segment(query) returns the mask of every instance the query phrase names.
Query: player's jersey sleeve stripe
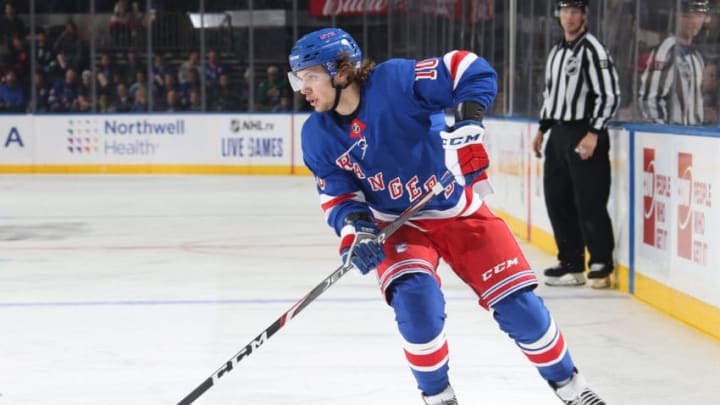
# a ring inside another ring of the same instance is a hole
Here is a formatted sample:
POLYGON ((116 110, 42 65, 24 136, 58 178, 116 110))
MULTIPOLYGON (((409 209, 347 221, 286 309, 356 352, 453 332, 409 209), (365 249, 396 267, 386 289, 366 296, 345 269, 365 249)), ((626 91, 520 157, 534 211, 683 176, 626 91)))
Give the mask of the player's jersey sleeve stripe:
POLYGON ((471 52, 467 51, 452 51, 444 55, 443 60, 446 67, 450 73, 453 83, 453 90, 456 89, 459 82, 468 68, 478 57, 478 56, 471 52))
POLYGON ((326 216, 329 215, 330 211, 337 206, 342 203, 349 200, 364 202, 365 200, 361 192, 354 192, 356 193, 347 194, 339 196, 332 196, 324 194, 320 194, 321 204, 321 208, 326 216))

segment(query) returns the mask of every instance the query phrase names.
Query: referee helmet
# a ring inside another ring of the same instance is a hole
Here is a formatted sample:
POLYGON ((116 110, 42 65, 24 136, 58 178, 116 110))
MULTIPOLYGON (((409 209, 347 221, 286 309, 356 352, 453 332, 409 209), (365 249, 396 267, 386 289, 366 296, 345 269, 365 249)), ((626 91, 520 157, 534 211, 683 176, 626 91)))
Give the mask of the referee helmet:
POLYGON ((558 10, 564 7, 573 7, 581 9, 584 11, 587 11, 588 4, 589 0, 558 0, 557 3, 557 10, 558 10))
POLYGON ((708 13, 710 10, 709 0, 682 0, 681 4, 681 8, 683 12, 689 12, 708 13))

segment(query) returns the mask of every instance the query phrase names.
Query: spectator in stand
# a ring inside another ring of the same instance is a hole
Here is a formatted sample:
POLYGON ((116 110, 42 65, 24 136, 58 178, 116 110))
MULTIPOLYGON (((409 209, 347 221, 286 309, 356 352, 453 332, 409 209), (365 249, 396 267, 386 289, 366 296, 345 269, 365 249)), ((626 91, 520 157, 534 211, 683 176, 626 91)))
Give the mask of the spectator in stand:
POLYGON ((38 68, 42 69, 45 74, 52 75, 53 80, 58 73, 57 69, 58 67, 56 59, 51 47, 47 39, 47 33, 41 29, 36 32, 35 39, 36 37, 36 63, 38 68))
POLYGON ((271 111, 277 107, 280 103, 280 97, 284 94, 290 94, 288 81, 281 76, 279 68, 274 65, 272 65, 267 68, 267 79, 259 84, 258 87, 256 103, 259 110, 271 111))
MULTIPOLYGON (((138 28, 143 27, 144 29, 144 16, 140 8, 139 0, 133 0, 131 8, 131 15, 134 32, 134 34, 137 34, 138 28)), ((142 1, 143 5, 147 1, 142 1)))
POLYGON ((58 79, 53 85, 49 93, 48 102, 50 106, 50 110, 54 112, 67 112, 72 110, 78 98, 78 88, 77 75, 73 68, 67 68, 64 79, 58 79))
POLYGON ((250 106, 249 99, 250 101, 250 96, 253 91, 253 68, 247 67, 244 71, 243 77, 240 84, 239 89, 238 105, 238 109, 244 111, 248 111, 250 106))
POLYGON ((102 93, 110 95, 114 94, 117 85, 121 80, 119 74, 116 72, 112 72, 109 80, 105 78, 105 76, 99 73, 97 75, 97 86, 96 90, 98 94, 102 93))
POLYGON ((180 98, 178 93, 175 89, 171 89, 166 92, 163 106, 165 111, 170 112, 175 112, 182 111, 183 109, 180 103, 180 98))
POLYGON ((199 75, 201 72, 201 67, 199 61, 199 51, 191 51, 188 55, 188 59, 181 63, 178 73, 178 82, 182 85, 190 81, 191 79, 191 71, 196 71, 199 75))
POLYGON ((191 91, 196 91, 200 94, 201 87, 200 76, 200 72, 191 69, 190 74, 190 80, 180 85, 179 89, 180 93, 181 103, 185 109, 190 109, 191 104, 190 95, 191 91))
POLYGON ((181 86, 180 86, 178 82, 176 73, 171 70, 171 71, 166 72, 165 75, 164 82, 166 91, 171 90, 179 91, 181 86))
POLYGON ((135 78, 129 86, 128 90, 130 98, 134 100, 135 96, 135 92, 136 92, 138 88, 147 86, 147 81, 146 76, 144 71, 138 70, 135 75, 135 78))
POLYGON ((159 55, 155 55, 153 59, 153 63, 151 68, 153 76, 153 84, 159 88, 164 88, 164 81, 166 73, 172 73, 171 67, 167 64, 165 58, 159 55))
POLYGON ((111 107, 109 99, 109 95, 105 93, 100 93, 98 94, 97 103, 97 112, 104 113, 112 112, 110 111, 111 107))
POLYGON ((87 95, 83 94, 78 94, 78 97, 72 108, 72 111, 77 112, 90 112, 92 108, 92 101, 87 95))
POLYGON ((130 44, 133 36, 134 28, 133 16, 128 6, 128 0, 117 0, 113 9, 113 13, 110 18, 109 27, 112 43, 115 46, 126 46, 130 44))
POLYGON ((229 70, 228 67, 221 63, 218 55, 215 50, 210 50, 207 55, 207 63, 205 67, 206 83, 205 83, 207 88, 212 88, 217 86, 220 76, 224 74, 229 74, 229 70))
POLYGON ((202 104, 201 95, 200 91, 196 89, 189 90, 189 103, 186 109, 189 111, 200 112, 198 111, 203 111, 202 104))
POLYGON ((284 93, 280 95, 279 103, 277 106, 273 108, 272 112, 292 112, 292 99, 290 95, 286 92, 282 92, 284 93))
POLYGON ((7 58, 7 62, 6 64, 9 69, 14 71, 17 76, 17 79, 20 85, 24 88, 29 88, 30 60, 29 52, 27 49, 25 41, 23 37, 16 35, 12 35, 11 43, 7 58))
POLYGON ((138 59, 137 52, 133 49, 129 49, 126 56, 126 61, 122 76, 123 80, 126 84, 133 83, 136 79, 136 75, 138 71, 146 71, 145 65, 142 64, 138 59))
POLYGON ((70 68, 76 72, 79 71, 83 64, 83 46, 78 33, 76 24, 70 20, 65 26, 64 30, 57 39, 53 47, 53 50, 56 55, 56 59, 61 70, 65 72, 70 68))
POLYGON ((35 89, 35 105, 33 110, 32 105, 30 111, 35 112, 45 112, 49 111, 48 99, 50 91, 50 86, 49 86, 46 74, 40 66, 34 73, 35 89))
POLYGON ((27 31, 25 23, 17 16, 15 8, 12 2, 9 1, 5 3, 5 13, 0 23, 0 42, 4 42, 8 44, 11 42, 13 36, 16 35, 23 38, 27 35, 27 31))
POLYGON ((116 87, 115 96, 111 103, 110 111, 117 112, 129 112, 131 109, 133 104, 132 100, 129 96, 128 89, 124 83, 119 82, 116 87))
POLYGON ((4 83, 0 85, 0 112, 21 112, 25 110, 26 99, 24 90, 20 84, 14 71, 10 69, 6 74, 4 83))
POLYGON ((87 100, 91 100, 92 94, 92 72, 89 70, 83 70, 81 73, 81 77, 80 82, 78 88, 78 97, 82 96, 87 100))
POLYGON ((211 90, 209 101, 209 109, 217 111, 237 111, 239 104, 239 99, 236 90, 231 87, 230 82, 230 77, 226 74, 222 74, 219 79, 218 86, 211 90))
POLYGON ((140 86, 136 88, 134 95, 133 104, 130 110, 132 112, 144 112, 148 111, 147 95, 145 86, 140 86))
POLYGON ((113 85, 115 70, 116 70, 112 63, 110 55, 106 52, 101 52, 99 59, 99 63, 97 67, 97 72, 98 92, 108 91, 113 85))
POLYGON ((120 83, 124 83, 120 74, 118 71, 114 71, 111 73, 111 77, 109 81, 105 82, 104 75, 102 78, 98 75, 97 87, 96 89, 98 96, 98 98, 100 94, 108 94, 108 103, 112 104, 112 100, 115 98, 117 86, 120 83))
POLYGON ((168 92, 172 91, 176 92, 176 97, 180 98, 181 89, 177 82, 175 73, 171 71, 168 71, 164 73, 163 86, 159 90, 159 95, 161 98, 165 98, 168 92))

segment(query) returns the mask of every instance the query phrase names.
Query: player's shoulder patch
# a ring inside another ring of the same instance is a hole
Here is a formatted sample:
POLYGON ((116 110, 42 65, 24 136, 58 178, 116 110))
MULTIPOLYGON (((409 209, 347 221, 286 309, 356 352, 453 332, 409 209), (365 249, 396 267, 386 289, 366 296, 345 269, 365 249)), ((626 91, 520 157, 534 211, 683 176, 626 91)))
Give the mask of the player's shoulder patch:
POLYGON ((657 59, 654 63, 653 68, 654 70, 659 71, 663 70, 664 68, 665 62, 663 61, 657 61, 657 59))
POLYGON ((610 64, 608 59, 601 59, 599 62, 599 66, 601 69, 605 69, 609 68, 610 64))

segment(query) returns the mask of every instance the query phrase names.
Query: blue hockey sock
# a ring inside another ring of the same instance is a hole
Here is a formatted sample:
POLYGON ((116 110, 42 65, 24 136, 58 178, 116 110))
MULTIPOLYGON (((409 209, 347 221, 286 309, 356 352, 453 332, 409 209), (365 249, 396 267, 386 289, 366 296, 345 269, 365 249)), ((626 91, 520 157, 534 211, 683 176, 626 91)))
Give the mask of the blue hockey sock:
POLYGON ((512 338, 527 357, 537 368, 542 377, 549 381, 562 381, 572 377, 574 365, 562 334, 559 328, 552 318, 543 301, 531 289, 525 289, 512 294, 498 303, 493 307, 494 317, 502 330, 512 338))
POLYGON ((423 273, 413 273, 395 280, 388 290, 388 300, 395 311, 397 323, 401 334, 405 341, 404 346, 405 354, 412 372, 418 384, 418 388, 426 395, 435 395, 445 389, 449 385, 448 370, 448 347, 444 332, 445 314, 445 301, 437 281, 430 275, 423 273))

